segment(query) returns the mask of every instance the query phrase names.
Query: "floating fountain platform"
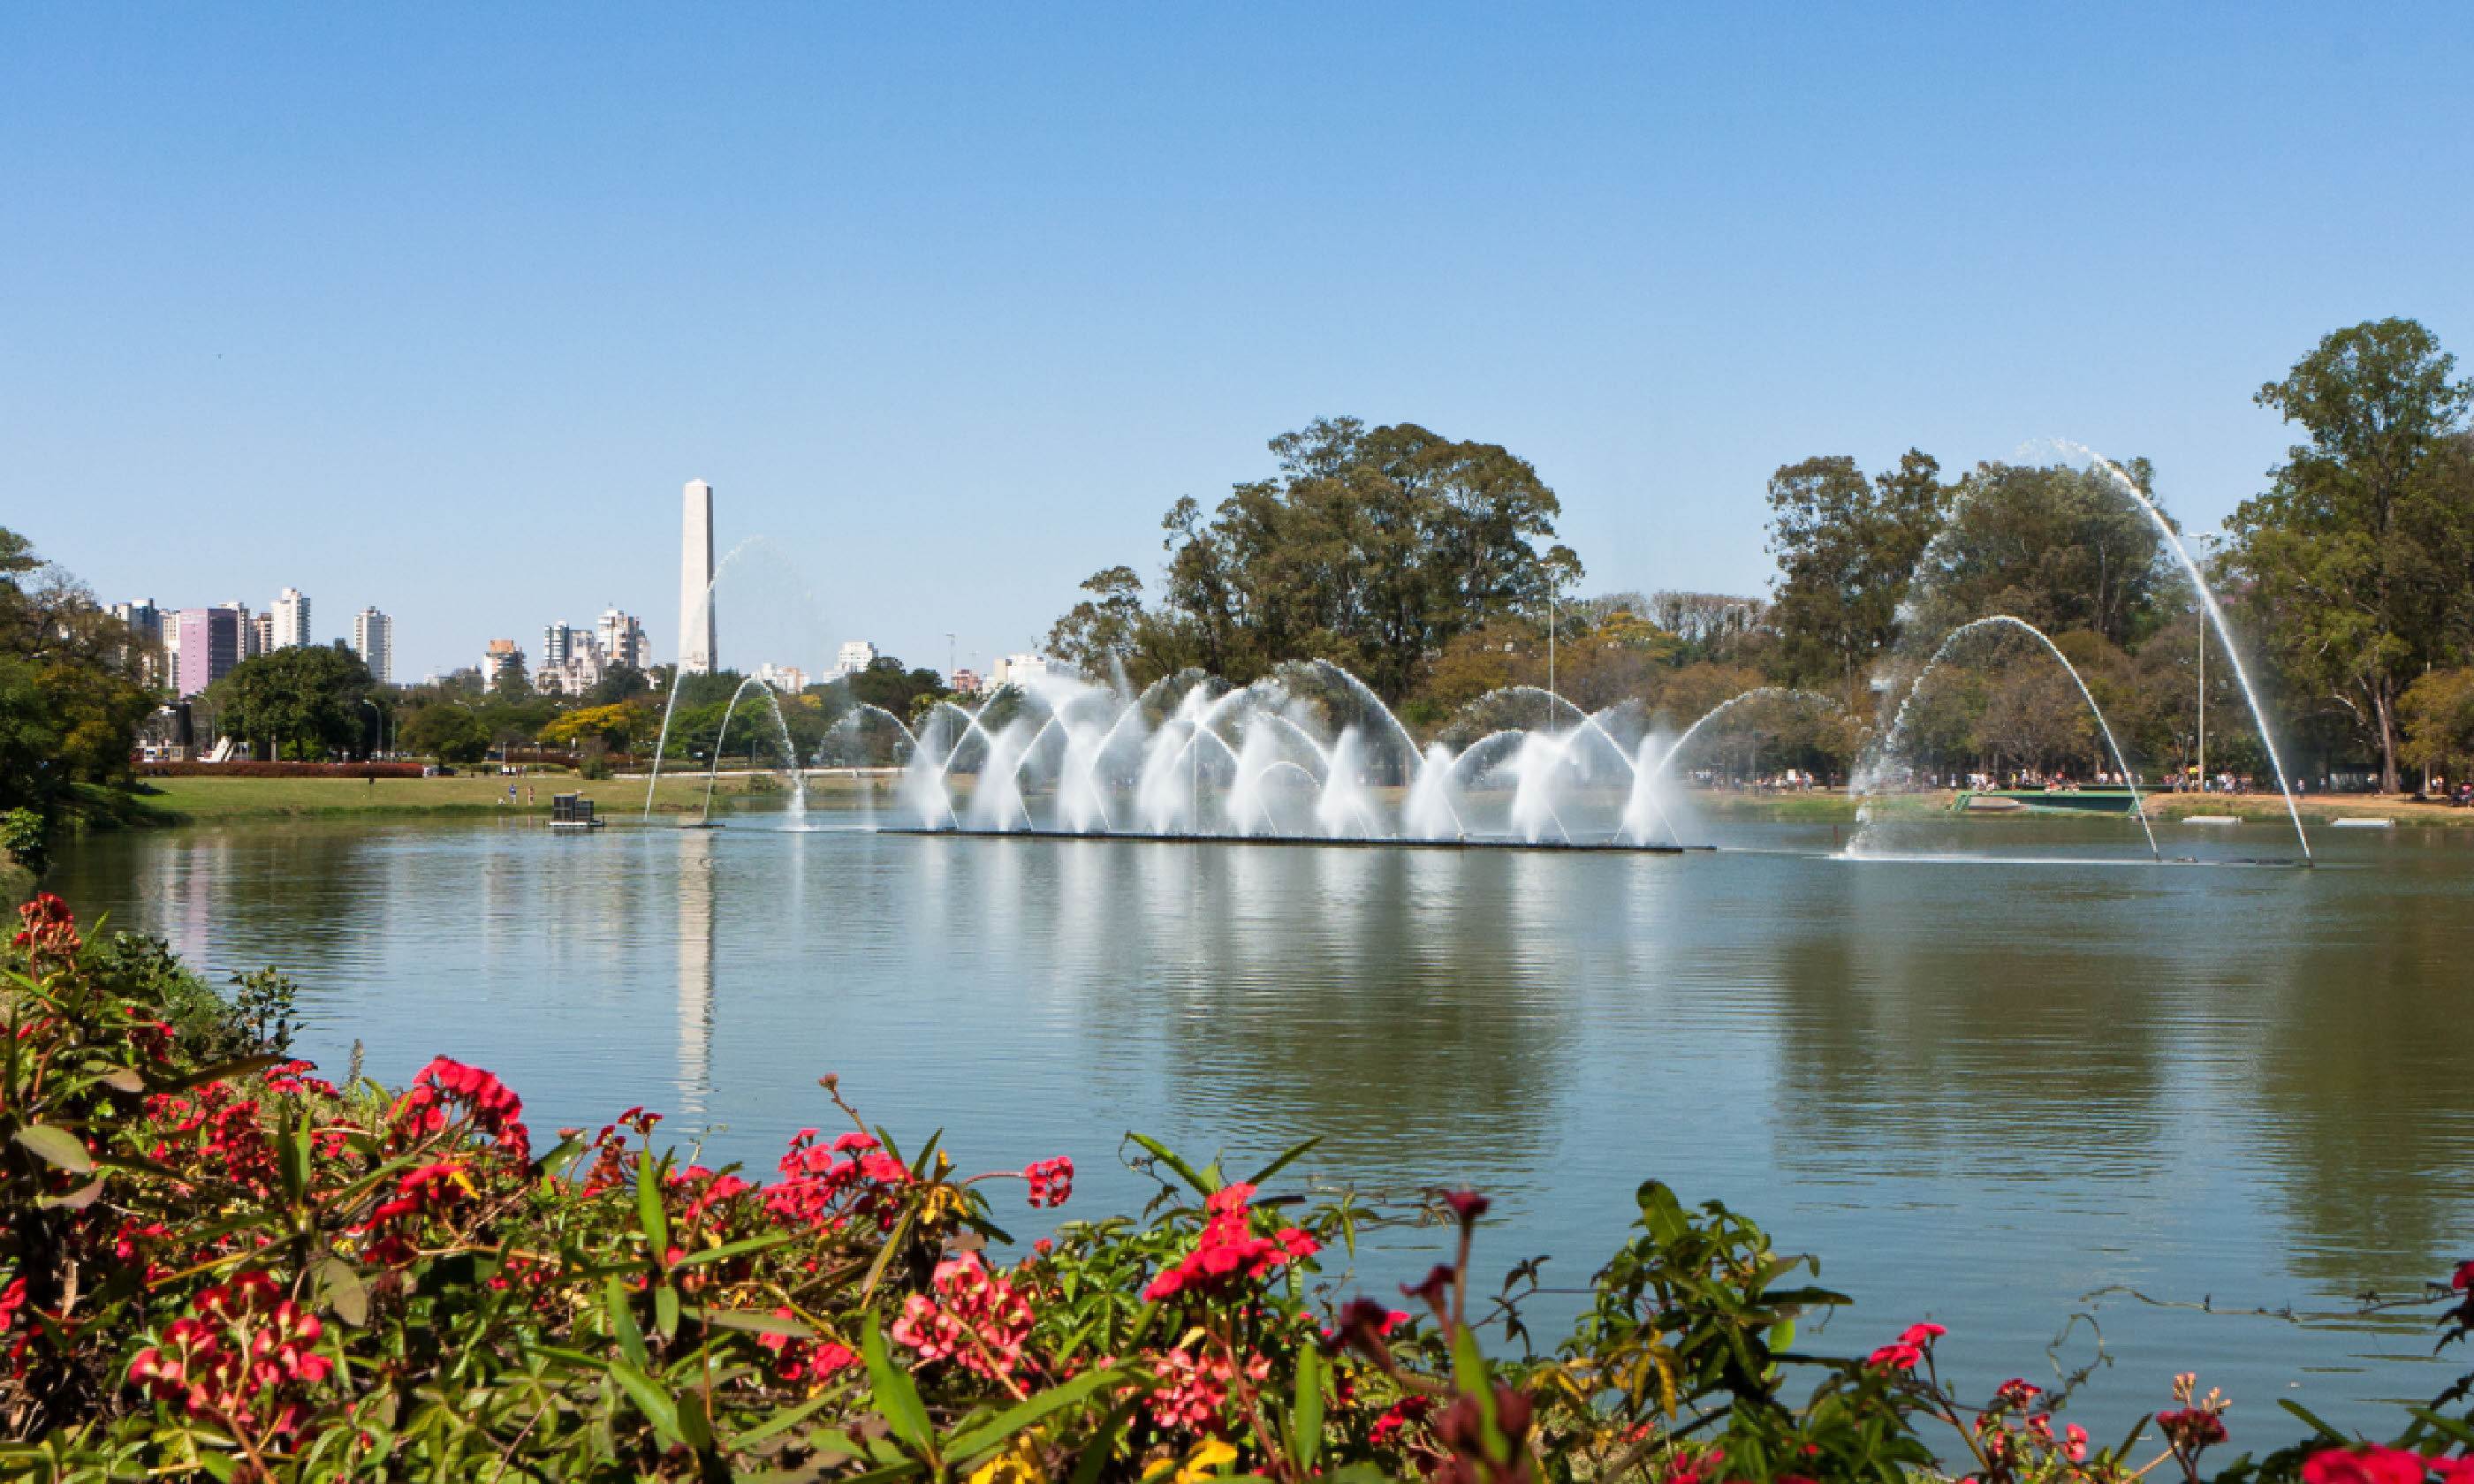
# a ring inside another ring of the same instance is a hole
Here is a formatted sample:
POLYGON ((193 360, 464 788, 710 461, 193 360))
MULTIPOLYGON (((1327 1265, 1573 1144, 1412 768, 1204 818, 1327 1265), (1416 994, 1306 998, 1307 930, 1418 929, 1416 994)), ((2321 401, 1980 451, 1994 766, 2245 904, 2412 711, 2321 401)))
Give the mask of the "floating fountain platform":
POLYGON ((1263 835, 1111 832, 1082 832, 1048 829, 1006 830, 956 828, 883 827, 874 832, 887 835, 1075 842, 1125 842, 1185 845, 1217 845, 1458 850, 1579 852, 1676 855, 1690 852, 1714 852, 1717 847, 1707 845, 1540 842, 1487 837, 1442 839, 1394 837, 1367 838, 1263 835))

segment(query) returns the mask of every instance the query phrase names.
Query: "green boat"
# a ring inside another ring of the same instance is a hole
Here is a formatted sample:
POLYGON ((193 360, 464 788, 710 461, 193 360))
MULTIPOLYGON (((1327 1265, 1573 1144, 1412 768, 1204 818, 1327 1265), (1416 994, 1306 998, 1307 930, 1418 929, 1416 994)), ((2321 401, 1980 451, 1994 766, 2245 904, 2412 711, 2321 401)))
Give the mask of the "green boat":
POLYGON ((2125 786, 2092 786, 2072 790, 2017 789, 1962 791, 1953 803, 1955 812, 2004 813, 2022 809, 2079 813, 2134 813, 2140 796, 2125 786))

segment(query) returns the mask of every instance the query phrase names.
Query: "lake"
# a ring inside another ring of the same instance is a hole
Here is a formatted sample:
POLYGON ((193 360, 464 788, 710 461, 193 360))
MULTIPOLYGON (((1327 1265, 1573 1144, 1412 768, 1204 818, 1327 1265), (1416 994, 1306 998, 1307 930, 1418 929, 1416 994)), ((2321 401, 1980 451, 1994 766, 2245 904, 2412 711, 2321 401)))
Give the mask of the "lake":
MULTIPOLYGON (((793 1131, 835 1123, 820 1074, 910 1147, 937 1127, 965 1170, 1071 1154, 1082 1174, 1068 1217, 1137 1209, 1152 1186, 1114 1158, 1128 1129, 1234 1162, 1319 1135, 1324 1143, 1283 1184, 1408 1195, 1434 1184, 1474 1184, 1498 1199, 1479 1250, 1484 1271, 1543 1254, 1549 1287, 1579 1287, 1626 1234, 1634 1185, 1650 1176, 1754 1216, 1858 1302, 1806 1343, 1860 1354, 1920 1318, 1949 1326, 1942 1357, 1973 1385, 2052 1377, 2055 1364, 2109 1356, 2070 1413, 2103 1437, 2160 1403, 2177 1369, 2232 1394, 2235 1450, 2292 1440, 2279 1397, 2386 1437, 2401 1419, 2374 1400, 2429 1397, 2474 1360, 2435 1361, 2421 1317, 2347 1318, 2364 1291, 2411 1292, 2474 1251, 2474 830, 2319 830, 2319 870, 2151 865, 2124 822, 1954 821, 1902 826, 1887 860, 1838 857, 1831 826, 1713 822, 1718 853, 1661 855, 1326 849, 890 836, 821 810, 793 831, 783 814, 739 813, 719 831, 621 826, 571 838, 524 822, 316 822, 108 835, 78 843, 49 881, 84 915, 158 936, 215 973, 276 964, 306 985, 304 1052, 337 1074, 360 1043, 369 1074, 400 1086, 433 1053, 491 1067, 522 1092, 537 1135, 642 1105, 669 1112, 665 1130, 764 1175, 793 1131), (2126 1287, 2165 1302, 2298 1311, 2305 1322, 2145 1305, 2126 1287)), ((2293 854, 2289 831, 2160 826, 2166 854, 2219 860, 2293 854)), ((1381 1295, 1424 1272, 1441 1232, 1402 1228, 1360 1254, 1355 1281, 1381 1295)), ((1012 1185, 994 1188, 998 1215, 1024 1240, 1044 1227, 1012 1185)), ((1566 1329, 1575 1299, 1548 1292, 1531 1309, 1547 1344, 1566 1329)))

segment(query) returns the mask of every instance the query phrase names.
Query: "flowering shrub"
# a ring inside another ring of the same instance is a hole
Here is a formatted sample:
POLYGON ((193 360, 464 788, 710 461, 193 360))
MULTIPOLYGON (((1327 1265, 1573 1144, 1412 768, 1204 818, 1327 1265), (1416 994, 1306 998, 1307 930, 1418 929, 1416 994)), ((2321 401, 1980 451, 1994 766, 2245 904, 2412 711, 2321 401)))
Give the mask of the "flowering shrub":
MULTIPOLYGON (((659 1116, 636 1108, 538 1152, 518 1094, 485 1070, 440 1057, 395 1095, 362 1080, 338 1086, 273 1048, 211 1061, 174 1029, 147 956, 85 941, 65 905, 47 898, 27 907, 0 976, 0 1475, 66 1480, 205 1474, 220 1480, 753 1478, 987 1484, 1184 1484, 1229 1473, 1279 1482, 1423 1477, 1448 1484, 1900 1480, 1950 1467, 1984 1482, 2201 1478, 2202 1460, 2229 1441, 2225 1399, 2185 1376, 2146 1437, 2100 1448, 2023 1379, 1972 1405, 1938 1379, 1942 1326, 1921 1323, 1859 1359, 1795 1350, 1799 1314, 1846 1302, 1813 1283, 1815 1261, 1777 1255, 1758 1226, 1714 1202, 1690 1210, 1655 1181, 1638 1187, 1638 1231, 1599 1274, 1577 1331, 1549 1355, 1532 1353, 1514 1304, 1472 1296, 1473 1248, 1489 1204, 1475 1191, 1438 1192, 1429 1211, 1457 1230, 1456 1259, 1401 1287, 1405 1308, 1319 1286, 1323 1263, 1382 1213, 1264 1194, 1303 1145, 1241 1180, 1135 1137, 1164 1193, 1146 1219, 1074 1220, 1007 1262, 991 1193, 1016 1180, 1032 1209, 1069 1201, 1075 1167, 1063 1158, 962 1179, 935 1138, 910 1155, 820 1083, 847 1129, 798 1131, 766 1183, 686 1162, 653 1141, 659 1116)), ((2391 1447, 2329 1436, 2225 1466, 2219 1479, 2340 1484, 2474 1484, 2464 1423, 2427 1408, 2391 1447)), ((2447 1292, 2446 1341, 2474 1324, 2473 1266, 2447 1292)))

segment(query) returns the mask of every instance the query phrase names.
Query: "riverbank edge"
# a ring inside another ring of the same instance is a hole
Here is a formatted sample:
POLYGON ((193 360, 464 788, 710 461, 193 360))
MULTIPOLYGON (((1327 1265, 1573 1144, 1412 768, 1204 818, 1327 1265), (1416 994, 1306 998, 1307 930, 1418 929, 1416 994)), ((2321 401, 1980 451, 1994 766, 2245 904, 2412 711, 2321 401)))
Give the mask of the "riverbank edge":
MULTIPOLYGON (((449 778, 363 779, 182 778, 152 779, 110 818, 90 820, 89 827, 182 827, 240 821, 350 817, 546 818, 552 794, 579 793, 615 824, 643 815, 647 782, 640 776, 588 781, 569 775, 465 776, 449 778), (505 802, 510 781, 519 787, 518 803, 505 802)), ((1693 790, 1686 796, 1692 810, 1713 818, 1792 824, 1854 824, 1864 802, 1833 791, 1758 794, 1693 790)), ((2414 801, 2409 796, 2309 796, 2296 802, 2305 827, 2325 827, 2343 818, 2388 818, 2402 826, 2474 828, 2474 811, 2414 801)), ((2245 824, 2288 824, 2285 802, 2277 795, 2150 794, 2144 801, 2150 821, 2171 824, 2194 815, 2232 817, 2245 824)), ((867 794, 889 802, 895 783, 892 778, 818 773, 806 780, 810 798, 837 803, 867 794)), ((777 774, 724 775, 710 783, 716 811, 783 797, 777 774)), ((704 809, 709 779, 692 774, 666 777, 655 790, 652 812, 673 816, 704 809)), ((1919 819, 1952 813, 1953 793, 1937 792, 1877 798, 1870 804, 1877 817, 1919 819)), ((1969 816, 1971 823, 1997 825, 2003 819, 2052 819, 2052 814, 2031 809, 2003 814, 1969 816)))

